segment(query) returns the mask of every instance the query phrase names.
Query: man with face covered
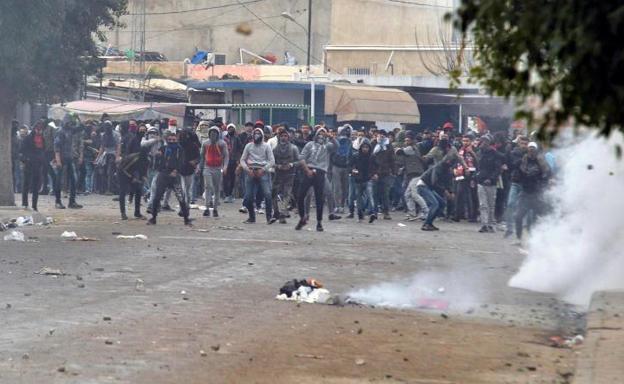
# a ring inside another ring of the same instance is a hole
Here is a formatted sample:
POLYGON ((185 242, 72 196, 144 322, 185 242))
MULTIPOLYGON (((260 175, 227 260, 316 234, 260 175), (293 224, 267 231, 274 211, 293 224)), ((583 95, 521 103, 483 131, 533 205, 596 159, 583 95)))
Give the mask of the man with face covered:
POLYGON ((182 148, 179 144, 177 135, 170 130, 166 130, 164 136, 166 144, 159 149, 156 154, 156 160, 158 172, 156 179, 156 192, 153 202, 152 215, 147 224, 154 225, 157 223, 157 217, 161 200, 166 190, 172 189, 180 205, 181 215, 184 219, 184 225, 191 225, 191 219, 189 219, 189 208, 187 204, 181 184, 181 177, 179 171, 184 165, 184 152, 182 148))
POLYGON ((229 152, 226 142, 220 138, 220 129, 216 126, 211 126, 208 132, 208 138, 202 144, 200 156, 201 160, 200 165, 200 171, 203 176, 205 190, 204 195, 206 205, 206 209, 203 213, 204 217, 210 217, 210 211, 208 207, 209 201, 213 200, 213 217, 218 217, 218 207, 220 204, 220 199, 222 179, 227 174, 229 161, 229 152))
POLYGON ((20 148, 20 156, 24 166, 22 193, 22 207, 28 208, 28 192, 32 191, 32 204, 31 206, 34 211, 38 211, 38 196, 41 185, 42 172, 45 162, 45 141, 43 133, 45 125, 44 119, 36 122, 34 127, 30 134, 23 139, 20 148))
POLYGON ((265 200, 267 224, 272 224, 277 220, 272 216, 271 179, 270 172, 275 164, 275 160, 270 145, 264 142, 264 133, 262 128, 258 127, 253 130, 253 141, 245 146, 240 160, 240 164, 245 175, 245 195, 243 203, 250 217, 244 222, 247 224, 252 224, 256 222, 256 217, 254 205, 256 195, 262 191, 265 200))
MULTIPOLYGON (((534 216, 540 216, 544 214, 547 206, 543 200, 543 193, 547 185, 549 177, 551 173, 550 167, 542 155, 538 151, 538 145, 534 142, 530 142, 526 153, 519 164, 517 181, 521 184, 521 191, 515 221, 516 236, 520 241, 522 237, 524 217, 530 212, 533 212, 534 216)), ((530 229, 532 223, 530 219, 527 225, 527 229, 530 229)))
POLYGON ((352 127, 348 123, 343 126, 338 128, 337 135, 338 148, 331 156, 333 192, 337 207, 335 213, 345 213, 345 204, 346 206, 349 190, 349 178, 353 157, 353 151, 351 139, 352 127))
MULTIPOLYGON (((178 129, 178 135, 179 145, 183 148, 184 160, 183 165, 179 171, 181 178, 182 188, 183 188, 187 206, 190 206, 192 198, 193 176, 200 162, 200 156, 201 144, 197 135, 192 129, 188 128, 178 129)), ((183 212, 179 212, 180 216, 183 212)))
POLYGON ((122 139, 120 153, 120 160, 118 172, 119 192, 119 203, 121 216, 122 220, 127 220, 126 207, 126 196, 128 193, 134 196, 134 205, 135 203, 134 217, 138 219, 145 219, 140 211, 142 190, 143 184, 146 177, 148 164, 147 157, 147 150, 142 150, 141 142, 146 132, 146 128, 144 124, 139 128, 135 120, 130 120, 128 131, 122 139))
POLYGON ((274 217, 278 219, 280 224, 286 224, 286 218, 287 206, 292 198, 292 193, 295 174, 295 170, 299 162, 299 150, 295 145, 290 143, 290 135, 286 129, 280 128, 277 133, 278 143, 273 152, 275 160, 275 179, 273 183, 272 195, 274 212, 274 217))
POLYGON ((391 217, 389 213, 390 209, 390 190, 393 184, 397 169, 396 162, 396 156, 393 148, 388 138, 385 130, 382 129, 378 131, 377 138, 377 143, 374 148, 373 153, 378 166, 378 180, 376 181, 377 191, 377 201, 381 206, 383 215, 383 219, 390 221, 391 217))
POLYGON ((83 206, 76 203, 76 176, 75 167, 73 159, 73 148, 72 144, 73 134, 73 129, 75 125, 74 117, 67 114, 64 119, 61 130, 56 133, 54 140, 54 145, 55 157, 54 164, 56 173, 54 189, 55 195, 55 207, 58 209, 66 209, 62 203, 61 198, 61 188, 63 179, 63 175, 67 175, 69 183, 69 202, 68 207, 71 209, 79 209, 83 206))
POLYGON ((236 126, 230 123, 227 127, 227 133, 224 138, 227 145, 229 157, 229 161, 227 165, 226 171, 223 176, 223 188, 225 197, 224 202, 227 203, 232 203, 234 199, 234 189, 236 181, 236 169, 239 163, 245 143, 243 145, 236 131, 236 126))
POLYGON ((331 138, 328 134, 325 128, 319 128, 314 136, 314 140, 306 144, 300 155, 300 162, 303 169, 303 179, 299 188, 297 201, 300 220, 295 229, 300 231, 307 223, 305 212, 305 198, 307 193, 310 188, 314 189, 316 208, 316 213, 317 223, 316 230, 320 232, 324 230, 322 224, 325 185, 327 172, 330 165, 330 155, 335 152, 338 145, 335 139, 331 138))
POLYGON ((478 193, 480 208, 480 218, 482 225, 479 231, 481 233, 491 233, 495 232, 494 225, 494 216, 497 187, 501 173, 505 166, 506 158, 504 154, 498 151, 500 147, 500 143, 495 143, 491 135, 487 134, 481 137, 478 155, 478 169, 476 174, 476 178, 478 185, 478 193))

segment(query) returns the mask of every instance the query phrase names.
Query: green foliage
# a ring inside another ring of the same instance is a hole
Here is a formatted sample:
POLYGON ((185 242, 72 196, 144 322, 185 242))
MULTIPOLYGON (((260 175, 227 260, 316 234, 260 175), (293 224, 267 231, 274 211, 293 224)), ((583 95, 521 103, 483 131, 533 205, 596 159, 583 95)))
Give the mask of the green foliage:
MULTIPOLYGON (((470 77, 494 94, 515 98, 523 103, 527 97, 536 96, 543 101, 551 101, 544 118, 541 122, 542 127, 554 127, 572 118, 576 123, 599 128, 606 135, 613 129, 624 129, 624 0, 463 0, 453 17, 455 24, 474 45, 476 66, 471 70, 470 77)), ((526 117, 531 115, 525 110, 520 112, 526 117)), ((553 133, 554 129, 541 131, 553 133)))
POLYGON ((95 39, 104 41, 100 28, 112 28, 119 16, 125 12, 128 0, 1 0, 0 5, 0 87, 8 93, 12 100, 3 100, 4 104, 10 101, 42 101, 47 102, 66 97, 76 90, 85 73, 94 73, 93 57, 97 56, 95 39))

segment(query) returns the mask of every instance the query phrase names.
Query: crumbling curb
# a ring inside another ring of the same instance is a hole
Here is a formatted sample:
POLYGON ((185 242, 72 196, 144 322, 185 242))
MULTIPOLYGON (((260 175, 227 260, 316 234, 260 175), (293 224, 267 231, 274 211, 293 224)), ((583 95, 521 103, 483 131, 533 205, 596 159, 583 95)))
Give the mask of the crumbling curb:
POLYGON ((591 300, 590 309, 587 318, 587 332, 583 346, 580 350, 577 359, 576 372, 573 384, 603 384, 624 383, 624 291, 603 291, 594 293, 591 300))

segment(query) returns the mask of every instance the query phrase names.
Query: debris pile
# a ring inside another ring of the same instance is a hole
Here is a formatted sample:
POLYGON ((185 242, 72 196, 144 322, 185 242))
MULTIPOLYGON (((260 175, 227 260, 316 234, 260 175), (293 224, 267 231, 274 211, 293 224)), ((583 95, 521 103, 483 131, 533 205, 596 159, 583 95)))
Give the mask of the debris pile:
POLYGON ((16 218, 6 219, 0 220, 0 232, 21 227, 39 225, 39 226, 52 224, 55 220, 51 217, 44 217, 38 214, 31 216, 20 216, 16 218))
POLYGON ((23 233, 19 231, 15 231, 15 230, 10 233, 4 236, 4 240, 7 241, 14 241, 23 242, 25 241, 25 237, 23 233))
POLYGON ((334 304, 336 303, 335 297, 332 297, 329 290, 323 288, 323 284, 316 280, 308 278, 309 279, 294 279, 285 283, 280 289, 279 293, 276 297, 277 300, 293 301, 309 303, 334 304))

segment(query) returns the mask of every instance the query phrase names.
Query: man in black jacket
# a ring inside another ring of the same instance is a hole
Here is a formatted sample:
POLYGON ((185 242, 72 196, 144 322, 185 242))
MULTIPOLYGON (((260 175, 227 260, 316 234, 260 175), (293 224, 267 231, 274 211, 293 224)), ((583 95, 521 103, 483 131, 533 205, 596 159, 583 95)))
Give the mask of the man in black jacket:
POLYGON ((143 124, 140 131, 136 120, 130 120, 128 132, 123 137, 121 143, 121 158, 118 170, 119 194, 119 203, 121 216, 122 220, 127 220, 126 207, 126 196, 128 193, 133 195, 135 204, 134 217, 140 219, 145 219, 140 211, 142 191, 143 184, 146 178, 148 162, 147 157, 147 150, 142 150, 141 145, 141 141, 145 133, 146 128, 143 124))
MULTIPOLYGON (((547 184, 550 173, 550 168, 544 158, 538 152, 538 146, 534 141, 528 144, 528 152, 524 155, 518 168, 518 179, 522 189, 515 219, 515 227, 518 240, 522 239, 523 223, 524 219, 527 214, 532 211, 534 217, 542 215, 545 210, 545 204, 543 201, 543 192, 547 184)), ((530 229, 532 223, 530 220, 527 225, 527 229, 530 229)))
POLYGON ((505 215, 506 227, 505 237, 509 237, 514 233, 515 217, 522 188, 520 182, 520 167, 523 157, 526 155, 529 142, 527 136, 518 136, 515 147, 509 152, 507 162, 510 174, 510 178, 511 184, 508 197, 505 215))
POLYGON ((376 160, 372 154, 370 142, 368 139, 364 138, 360 145, 357 153, 352 160, 352 164, 351 177, 353 181, 354 191, 354 198, 357 202, 357 210, 358 220, 363 220, 364 216, 364 209, 367 205, 371 213, 369 219, 369 223, 373 223, 377 218, 377 210, 373 193, 373 181, 377 179, 377 165, 376 160))
POLYGON ((495 232, 494 227, 495 222, 494 218, 497 187, 501 173, 505 164, 505 154, 498 152, 498 144, 493 143, 493 139, 491 135, 487 134, 481 137, 478 156, 478 170, 476 176, 478 187, 478 192, 480 207, 480 219, 483 227, 478 231, 482 233, 491 232, 495 232))
POLYGON ((448 196, 451 192, 450 170, 454 163, 454 156, 447 154, 442 160, 435 165, 431 167, 423 174, 418 182, 417 187, 418 192, 425 201, 428 207, 428 214, 421 229, 425 231, 435 231, 440 230, 433 223, 436 217, 440 215, 444 210, 446 203, 444 196, 448 196))
POLYGON ((28 196, 29 190, 32 191, 32 210, 37 211, 38 198, 44 165, 46 161, 45 154, 45 142, 43 132, 45 125, 44 119, 36 122, 34 127, 30 134, 23 139, 20 146, 20 159, 24 165, 22 192, 22 207, 28 208, 28 196))
POLYGON ((158 172, 157 176, 155 197, 153 202, 152 215, 147 224, 150 225, 155 225, 161 199, 167 189, 172 189, 180 205, 181 215, 183 216, 185 225, 190 225, 191 221, 189 218, 189 209, 181 185, 180 169, 184 166, 184 152, 178 141, 176 134, 167 129, 164 134, 166 145, 161 148, 156 154, 156 158, 158 172))

